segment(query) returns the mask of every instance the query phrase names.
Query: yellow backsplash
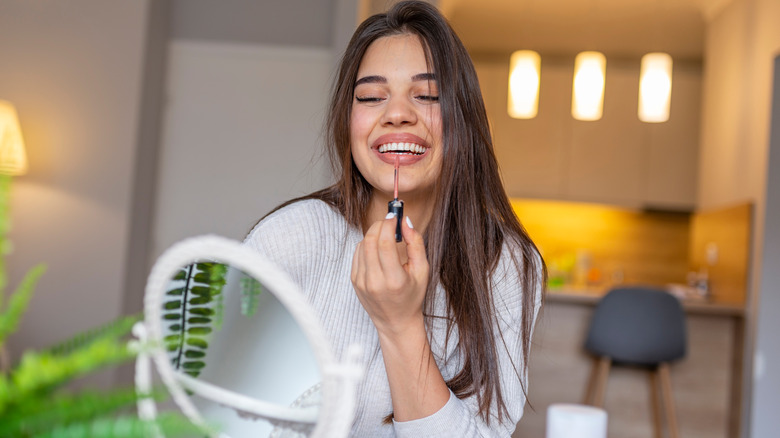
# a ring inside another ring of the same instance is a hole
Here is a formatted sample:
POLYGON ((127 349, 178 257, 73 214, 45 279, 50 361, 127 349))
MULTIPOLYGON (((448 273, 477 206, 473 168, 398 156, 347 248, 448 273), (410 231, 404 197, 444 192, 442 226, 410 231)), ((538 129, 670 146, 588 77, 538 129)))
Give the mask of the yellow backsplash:
MULTIPOLYGON (((606 287, 619 282, 658 285, 685 282, 689 266, 690 213, 633 210, 608 206, 579 203, 521 199, 511 199, 513 209, 531 237, 540 249, 551 271, 551 277, 565 277, 566 283, 582 286, 588 285, 606 287), (578 268, 589 264, 591 269, 589 274, 578 268)), ((553 279, 552 286, 564 279, 553 279)))

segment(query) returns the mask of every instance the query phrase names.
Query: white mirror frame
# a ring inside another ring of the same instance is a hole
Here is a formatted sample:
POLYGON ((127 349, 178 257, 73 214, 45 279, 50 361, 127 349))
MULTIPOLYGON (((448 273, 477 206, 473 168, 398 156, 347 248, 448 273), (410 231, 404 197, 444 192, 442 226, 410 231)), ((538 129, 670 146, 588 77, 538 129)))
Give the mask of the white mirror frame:
MULTIPOLYGON (((354 414, 357 385, 363 376, 363 368, 359 362, 360 346, 350 346, 342 364, 337 362, 317 316, 306 300, 298 285, 289 278, 287 274, 263 256, 236 241, 213 235, 206 235, 186 239, 172 246, 158 258, 149 275, 144 298, 144 322, 136 325, 133 332, 147 347, 139 353, 136 366, 136 386, 139 392, 148 392, 151 386, 150 357, 175 402, 186 416, 196 424, 206 427, 207 424, 185 392, 185 388, 200 396, 234 409, 238 412, 267 420, 277 427, 310 434, 311 438, 333 438, 346 437, 350 431, 354 414), (319 408, 293 408, 262 401, 197 380, 174 370, 164 347, 162 324, 162 305, 168 284, 181 267, 200 261, 211 261, 225 264, 238 269, 260 281, 290 313, 308 340, 315 356, 322 379, 321 391, 322 401, 319 408)), ((139 402, 139 417, 151 420, 156 416, 156 408, 151 398, 139 402)))

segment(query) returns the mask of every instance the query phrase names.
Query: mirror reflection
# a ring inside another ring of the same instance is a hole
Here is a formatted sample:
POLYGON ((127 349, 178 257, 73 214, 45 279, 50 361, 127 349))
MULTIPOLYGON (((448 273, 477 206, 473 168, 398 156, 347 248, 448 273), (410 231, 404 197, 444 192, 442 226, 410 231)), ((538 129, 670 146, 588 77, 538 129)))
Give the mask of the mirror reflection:
MULTIPOLYGON (((260 281, 229 265, 207 261, 201 261, 181 267, 169 283, 162 301, 163 335, 169 359, 175 371, 241 395, 283 406, 305 407, 317 402, 317 385, 321 377, 314 354, 303 332, 288 311, 260 281)), ((221 431, 234 438, 250 436, 267 436, 274 427, 267 422, 257 420, 203 398, 194 392, 192 400, 207 420, 218 425, 221 431)))

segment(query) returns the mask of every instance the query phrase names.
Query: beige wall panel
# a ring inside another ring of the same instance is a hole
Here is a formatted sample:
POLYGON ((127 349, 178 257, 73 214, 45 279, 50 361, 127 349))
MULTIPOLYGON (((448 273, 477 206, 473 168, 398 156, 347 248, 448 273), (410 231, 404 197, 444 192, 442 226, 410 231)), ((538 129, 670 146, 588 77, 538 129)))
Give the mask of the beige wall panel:
MULTIPOLYGON (((46 3, 17 0, 1 0, 0 5, 0 96, 17 104, 31 168, 29 174, 15 178, 11 204, 14 252, 7 257, 11 289, 15 287, 27 269, 43 261, 48 266, 17 332, 9 340, 9 349, 15 362, 24 349, 44 347, 116 318, 121 308, 130 224, 134 166, 137 155, 141 90, 149 1, 111 3, 98 0, 78 0, 46 3)), ((112 376, 103 372, 94 380, 106 384, 112 376)))

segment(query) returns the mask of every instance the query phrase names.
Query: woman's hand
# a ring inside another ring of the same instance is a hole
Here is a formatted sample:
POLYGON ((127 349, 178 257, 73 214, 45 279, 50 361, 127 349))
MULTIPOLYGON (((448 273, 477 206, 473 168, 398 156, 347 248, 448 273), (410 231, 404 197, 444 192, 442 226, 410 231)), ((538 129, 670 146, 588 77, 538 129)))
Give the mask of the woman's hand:
POLYGON ((422 307, 428 283, 429 268, 422 236, 412 226, 407 216, 402 222, 402 233, 405 245, 396 243, 395 239, 396 217, 392 216, 375 223, 368 229, 362 242, 358 244, 353 259, 351 280, 361 303, 371 318, 381 336, 394 337, 404 335, 407 331, 422 328, 423 324, 422 307), (406 262, 401 259, 405 254, 406 262))
POLYGON ((377 329, 393 404, 393 413, 395 421, 408 421, 428 416, 440 410, 449 399, 450 393, 433 358, 425 329, 423 314, 423 304, 428 284, 429 265, 427 260, 422 236, 411 227, 407 216, 401 225, 405 246, 395 242, 396 217, 388 216, 385 220, 379 221, 370 227, 362 242, 357 246, 353 260, 351 279, 358 297, 377 329))

